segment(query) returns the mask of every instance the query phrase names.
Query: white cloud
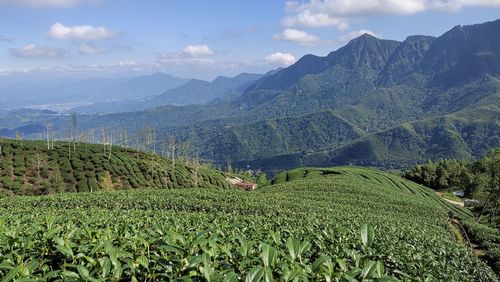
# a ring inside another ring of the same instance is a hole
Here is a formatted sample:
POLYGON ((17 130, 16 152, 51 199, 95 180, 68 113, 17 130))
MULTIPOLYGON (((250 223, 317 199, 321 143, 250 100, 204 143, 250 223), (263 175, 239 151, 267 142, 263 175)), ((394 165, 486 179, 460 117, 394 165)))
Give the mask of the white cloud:
POLYGON ((0 76, 5 76, 9 74, 10 73, 0 68, 0 76))
POLYGON ((462 10, 463 8, 472 7, 491 7, 500 6, 500 0, 429 0, 429 6, 428 4, 429 9, 440 10, 442 11, 453 12, 462 10))
POLYGON ((187 57, 169 54, 160 54, 157 58, 157 63, 162 65, 177 66, 189 65, 202 66, 207 66, 216 64, 216 61, 212 59, 207 58, 187 57))
POLYGON ((288 66, 296 62, 296 61, 295 57, 291 54, 290 53, 286 53, 276 52, 265 57, 264 59, 269 65, 282 66, 288 66))
POLYGON ((274 39, 283 40, 292 42, 304 45, 312 45, 317 44, 323 42, 319 37, 315 36, 304 31, 299 30, 295 29, 285 29, 283 32, 274 36, 274 39))
POLYGON ((104 47, 86 43, 84 43, 80 45, 79 49, 79 53, 83 55, 91 55, 104 53, 108 51, 108 49, 104 47))
POLYGON ((72 26, 66 26, 58 22, 56 22, 51 26, 49 32, 46 34, 50 37, 57 39, 87 40, 96 40, 109 39, 117 36, 117 33, 103 27, 95 27, 90 25, 72 26))
POLYGON ((206 56, 210 56, 214 55, 214 52, 206 45, 189 45, 182 50, 183 54, 188 56, 195 57, 206 56))
POLYGON ((348 33, 343 35, 339 38, 339 42, 341 43, 345 43, 353 39, 365 34, 369 34, 376 37, 381 37, 381 34, 375 32, 370 30, 365 29, 361 29, 361 30, 352 31, 348 33))
POLYGON ((447 12, 451 12, 460 10, 466 7, 483 6, 500 6, 500 0, 310 0, 305 2, 289 1, 285 4, 285 10, 288 15, 282 20, 282 24, 287 27, 295 27, 299 26, 310 27, 320 27, 333 26, 340 30, 344 30, 348 29, 351 23, 377 16, 384 15, 409 15, 431 10, 437 10, 447 12))
POLYGON ((282 20, 282 24, 287 27, 294 27, 298 26, 311 27, 319 27, 334 26, 341 30, 346 30, 349 26, 347 21, 342 18, 335 18, 325 13, 317 12, 314 13, 307 9, 293 16, 287 16, 282 20))
POLYGON ((76 5, 82 2, 84 2, 84 0, 0 0, 0 5, 4 4, 11 5, 16 5, 34 7, 68 7, 76 5))
POLYGON ((112 51, 125 50, 130 49, 130 47, 125 45, 121 45, 103 46, 91 43, 82 43, 79 48, 79 54, 84 55, 91 55, 107 53, 114 52, 112 51))
POLYGON ((10 49, 11 54, 17 57, 51 57, 53 58, 58 57, 62 57, 67 55, 67 51, 63 49, 51 47, 41 47, 34 44, 30 44, 22 47, 10 49))

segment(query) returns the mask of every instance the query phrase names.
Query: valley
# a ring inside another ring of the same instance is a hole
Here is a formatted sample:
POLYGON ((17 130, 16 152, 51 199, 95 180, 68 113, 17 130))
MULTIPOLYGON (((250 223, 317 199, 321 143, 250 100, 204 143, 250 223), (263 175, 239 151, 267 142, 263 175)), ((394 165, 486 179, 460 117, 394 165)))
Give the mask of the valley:
POLYGON ((499 1, 357 1, 317 0, 281 1, 166 1, 0 0, 0 239, 0 282, 54 281, 244 281, 248 282, 359 281, 500 281, 500 35, 499 1))

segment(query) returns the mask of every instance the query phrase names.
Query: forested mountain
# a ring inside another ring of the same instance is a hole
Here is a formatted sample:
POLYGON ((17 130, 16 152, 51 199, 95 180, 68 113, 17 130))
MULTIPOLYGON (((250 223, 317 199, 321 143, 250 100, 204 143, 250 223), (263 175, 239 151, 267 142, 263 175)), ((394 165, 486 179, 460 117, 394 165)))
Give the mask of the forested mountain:
MULTIPOLYGON (((287 167, 344 164, 349 163, 388 167, 405 167, 431 159, 450 157, 459 158, 473 158, 481 156, 500 145, 500 36, 500 20, 469 26, 458 26, 436 38, 428 36, 411 36, 402 42, 378 39, 366 34, 351 41, 345 46, 323 57, 307 55, 289 67, 264 76, 246 89, 244 93, 234 99, 204 106, 162 107, 140 112, 81 117, 81 130, 100 128, 128 128, 131 134, 140 134, 145 126, 155 128, 159 139, 175 136, 180 143, 185 142, 202 157, 221 165, 230 160, 235 166, 260 168, 271 170, 287 167)), ((63 138, 62 129, 69 124, 69 120, 60 118, 55 121, 63 138)), ((206 87, 196 93, 210 93, 211 87, 206 87)))

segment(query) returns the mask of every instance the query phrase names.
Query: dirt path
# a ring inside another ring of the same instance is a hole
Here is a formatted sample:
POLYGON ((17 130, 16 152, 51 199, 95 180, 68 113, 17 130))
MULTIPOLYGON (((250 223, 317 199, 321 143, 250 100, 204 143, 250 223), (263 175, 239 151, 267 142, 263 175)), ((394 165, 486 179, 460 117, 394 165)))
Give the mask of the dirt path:
POLYGON ((441 192, 436 192, 436 194, 444 200, 452 204, 459 205, 457 206, 464 207, 464 203, 462 202, 455 201, 451 200, 448 199, 443 197, 443 193, 441 192))
POLYGON ((480 246, 476 244, 472 243, 466 231, 463 227, 459 220, 455 218, 450 218, 449 222, 450 226, 452 229, 456 239, 459 243, 465 246, 472 251, 473 254, 477 257, 482 257, 486 254, 483 248, 480 246))

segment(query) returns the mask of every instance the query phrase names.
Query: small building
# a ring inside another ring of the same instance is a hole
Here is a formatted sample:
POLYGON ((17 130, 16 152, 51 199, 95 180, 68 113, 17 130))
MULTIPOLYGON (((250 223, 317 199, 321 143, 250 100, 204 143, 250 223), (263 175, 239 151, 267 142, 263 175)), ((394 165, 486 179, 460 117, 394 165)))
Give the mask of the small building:
POLYGON ((236 186, 244 190, 251 191, 251 190, 255 190, 257 188, 257 184, 248 182, 240 182, 235 184, 236 186))
POLYGON ((474 199, 464 199, 464 206, 467 207, 472 207, 477 206, 481 203, 478 200, 474 199))
POLYGON ((236 186, 241 189, 248 191, 254 190, 257 188, 257 184, 249 182, 246 182, 241 179, 237 177, 226 177, 226 181, 236 186))
POLYGON ((243 180, 237 177, 226 177, 226 181, 234 185, 238 185, 236 184, 243 182, 243 180))

